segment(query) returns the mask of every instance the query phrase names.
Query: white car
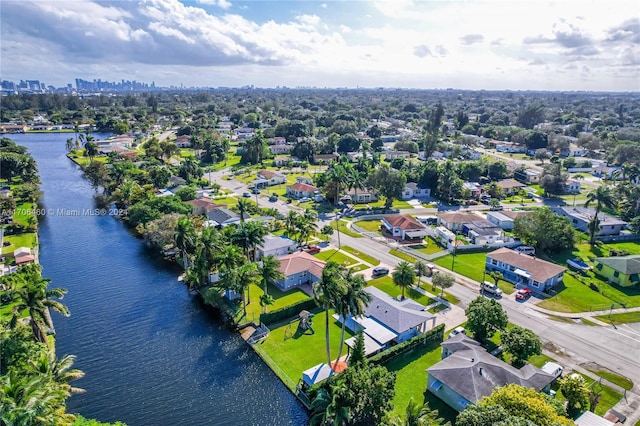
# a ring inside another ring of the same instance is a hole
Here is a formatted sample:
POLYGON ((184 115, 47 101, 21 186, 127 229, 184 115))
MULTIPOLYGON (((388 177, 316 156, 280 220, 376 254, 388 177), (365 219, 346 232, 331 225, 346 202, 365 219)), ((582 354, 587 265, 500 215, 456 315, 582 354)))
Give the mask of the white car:
POLYGON ((450 333, 448 337, 449 338, 451 338, 459 334, 466 334, 466 329, 460 326, 458 327, 457 327, 453 330, 450 333))
POLYGON ((481 286, 481 293, 484 292, 489 293, 497 297, 501 297, 503 292, 502 291, 496 284, 488 282, 489 281, 484 281, 481 286))
POLYGON ((298 200, 300 201, 298 202, 303 203, 311 201, 311 199, 307 197, 305 197, 298 200))

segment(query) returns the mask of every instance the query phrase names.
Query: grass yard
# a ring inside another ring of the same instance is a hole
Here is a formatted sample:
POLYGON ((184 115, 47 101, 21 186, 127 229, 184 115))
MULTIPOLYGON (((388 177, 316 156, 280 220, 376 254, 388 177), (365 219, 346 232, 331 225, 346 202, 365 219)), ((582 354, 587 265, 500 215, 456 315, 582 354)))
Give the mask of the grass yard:
MULTIPOLYGON (((396 298, 401 295, 401 288, 394 284, 392 278, 389 276, 385 276, 380 278, 369 280, 367 285, 373 286, 383 291, 391 296, 391 297, 396 298)), ((405 296, 425 306, 438 302, 437 300, 429 297, 411 288, 405 289, 405 296)))
MULTIPOLYGON (((285 307, 305 299, 311 298, 301 290, 297 288, 284 292, 275 286, 270 284, 269 283, 268 290, 269 294, 274 298, 274 304, 269 306, 267 310, 271 311, 285 307)), ((247 306, 247 320, 255 321, 259 321, 259 317, 263 309, 260 305, 259 301, 264 292, 261 286, 251 285, 249 291, 249 298, 250 302, 247 306)), ((235 314, 237 320, 243 313, 241 302, 235 314)))
POLYGON ((607 322, 613 321, 613 322, 618 324, 621 323, 625 323, 640 322, 640 312, 627 312, 625 313, 621 313, 608 315, 598 316, 594 318, 607 322))
POLYGON ((430 255, 446 250, 438 245, 431 237, 427 237, 424 242, 424 243, 419 245, 411 246, 411 248, 420 252, 426 255, 430 255))
POLYGON ((314 254, 314 257, 326 261, 333 261, 343 266, 347 267, 358 264, 358 260, 357 260, 349 256, 334 249, 329 250, 325 250, 314 254))
MULTIPOLYGON (((483 278, 491 282, 493 281, 491 277, 484 274, 484 270, 486 257, 486 253, 470 253, 468 254, 457 254, 456 257, 454 267, 454 271, 478 282, 482 282, 483 278)), ((449 254, 432 261, 442 267, 451 270, 452 260, 453 256, 449 254)), ((515 289, 514 285, 509 282, 501 279, 498 283, 498 287, 503 290, 503 293, 508 295, 514 293, 515 289)))
POLYGON ((531 356, 528 360, 528 364, 529 363, 536 367, 541 368, 545 363, 550 362, 555 362, 555 360, 543 354, 539 354, 541 355, 535 355, 531 356))
POLYGON ((26 227, 29 223, 29 218, 33 216, 34 211, 37 207, 36 203, 26 202, 22 202, 24 203, 17 204, 15 212, 13 216, 13 222, 26 227))
POLYGON ((238 199, 234 197, 226 196, 222 196, 224 197, 215 197, 213 198, 213 202, 217 204, 224 204, 228 206, 230 205, 232 206, 237 204, 238 199))
POLYGON ((434 395, 426 391, 427 375, 425 370, 440 361, 441 357, 441 350, 438 342, 434 342, 429 346, 417 348, 397 356, 387 362, 384 365, 389 371, 396 372, 395 396, 392 402, 394 407, 392 411, 393 415, 404 415, 407 404, 411 398, 420 403, 428 403, 430 408, 438 410, 439 416, 452 423, 454 422, 457 412, 451 408, 434 395))
POLYGON ((4 241, 10 243, 7 247, 2 247, 2 254, 10 253, 21 247, 26 247, 31 248, 35 247, 36 243, 36 233, 22 233, 24 234, 4 236, 4 241))
POLYGON ((364 264, 360 263, 348 268, 351 270, 355 272, 359 272, 369 268, 370 267, 364 264))
POLYGON ((417 258, 408 254, 403 252, 396 249, 391 249, 389 253, 394 256, 413 264, 418 260, 417 258))
POLYGON ((612 383, 616 384, 624 389, 629 390, 633 389, 633 382, 625 377, 604 369, 597 370, 587 369, 595 374, 612 383))
POLYGON ((335 230, 339 230, 340 232, 355 238, 363 238, 361 237, 363 236, 358 233, 353 231, 347 227, 349 221, 345 220, 340 220, 339 219, 337 227, 335 221, 331 221, 331 225, 334 229, 335 230))
MULTIPOLYGON (((602 416, 607 413, 607 411, 619 402, 622 397, 622 394, 608 387, 601 384, 586 376, 579 373, 575 373, 581 375, 585 380, 588 388, 593 392, 601 394, 601 398, 594 411, 596 415, 602 416)), ((561 391, 558 389, 556 394, 556 398, 564 402, 566 400, 561 391)))
POLYGON ((347 246, 342 246, 341 249, 342 250, 352 255, 369 264, 373 266, 375 266, 379 265, 380 261, 364 253, 362 253, 351 247, 347 246))
MULTIPOLYGON (((315 334, 307 330, 304 334, 297 332, 298 322, 272 329, 268 338, 255 346, 267 354, 288 377, 296 384, 304 371, 318 364, 327 362, 325 344, 325 312, 319 308, 311 312, 316 315, 313 317, 312 324, 315 334)), ((332 361, 336 358, 340 342, 340 335, 341 329, 337 321, 330 317, 329 322, 330 342, 332 361)), ((353 337, 351 333, 346 329, 345 338, 353 337)), ((345 355, 347 350, 345 344, 342 355, 345 355)), ((331 310, 329 315, 334 314, 331 310)))
POLYGON ((377 233, 381 235, 380 228, 382 226, 380 220, 360 220, 362 221, 353 222, 355 223, 353 224, 366 231, 377 233))
POLYGON ((228 156, 226 161, 222 161, 217 163, 212 166, 212 170, 217 171, 235 166, 239 164, 241 159, 241 156, 232 154, 228 155, 228 156))

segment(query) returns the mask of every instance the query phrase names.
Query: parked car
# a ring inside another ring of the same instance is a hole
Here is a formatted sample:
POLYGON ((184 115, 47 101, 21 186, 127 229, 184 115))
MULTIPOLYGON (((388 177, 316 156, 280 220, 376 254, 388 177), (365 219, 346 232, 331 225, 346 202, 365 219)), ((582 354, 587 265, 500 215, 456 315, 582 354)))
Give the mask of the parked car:
POLYGON ((557 378, 561 376, 563 372, 563 367, 556 363, 552 362, 546 362, 541 368, 541 370, 557 378))
POLYGON ((311 199, 307 197, 302 197, 304 198, 300 198, 299 201, 301 203, 303 203, 311 201, 311 199))
POLYGON ((501 297, 502 295, 502 291, 496 284, 486 281, 484 281, 481 286, 481 292, 485 292, 493 295, 497 297, 501 297))
POLYGON ((322 250, 316 245, 309 245, 304 251, 310 254, 314 254, 319 252, 322 250))
POLYGON ((520 246, 513 249, 518 252, 529 255, 535 255, 536 252, 534 247, 530 246, 520 246))
POLYGON ((270 203, 271 202, 274 202, 278 200, 278 197, 273 195, 272 194, 269 198, 270 203))
POLYGON ((523 288, 516 291, 516 293, 515 298, 518 300, 525 300, 529 297, 530 297, 532 293, 531 289, 527 288, 523 288))
POLYGON ((451 338, 459 334, 466 334, 466 329, 460 326, 458 327, 457 327, 453 330, 452 330, 448 336, 448 338, 451 338))
POLYGON ((250 198, 251 196, 252 195, 248 192, 245 192, 241 195, 246 198, 250 198))
POLYGON ((375 267, 372 272, 372 277, 379 277, 390 274, 389 273, 389 269, 385 267, 375 267))
POLYGON ((252 191, 253 194, 259 194, 262 192, 259 189, 255 188, 252 191))

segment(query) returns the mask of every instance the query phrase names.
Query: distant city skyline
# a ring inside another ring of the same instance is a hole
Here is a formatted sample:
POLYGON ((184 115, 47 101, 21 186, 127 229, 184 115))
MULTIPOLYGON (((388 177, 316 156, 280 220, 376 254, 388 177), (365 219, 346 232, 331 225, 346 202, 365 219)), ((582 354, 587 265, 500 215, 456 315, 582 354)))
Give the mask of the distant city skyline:
POLYGON ((179 0, 103 1, 3 0, 0 14, 1 80, 37 80, 61 88, 77 79, 111 81, 134 80, 162 87, 237 87, 253 85, 257 87, 389 87, 430 89, 592 91, 640 91, 640 8, 636 0, 606 1, 463 1, 285 1, 179 0))

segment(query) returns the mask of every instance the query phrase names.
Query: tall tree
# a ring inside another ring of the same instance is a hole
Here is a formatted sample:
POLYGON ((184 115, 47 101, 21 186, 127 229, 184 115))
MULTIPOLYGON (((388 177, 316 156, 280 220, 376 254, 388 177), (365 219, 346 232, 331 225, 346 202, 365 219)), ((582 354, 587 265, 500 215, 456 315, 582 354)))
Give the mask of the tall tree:
POLYGON ((330 310, 336 309, 340 300, 346 293, 346 288, 342 274, 343 267, 332 261, 328 261, 322 273, 322 277, 321 281, 315 283, 313 289, 314 297, 317 302, 325 311, 325 340, 327 360, 327 365, 333 368, 331 361, 329 322, 330 310))
POLYGON ((336 311, 342 318, 340 344, 336 360, 340 360, 342 353, 346 325, 348 317, 354 318, 363 315, 366 307, 371 300, 371 296, 365 290, 366 282, 362 274, 355 274, 350 268, 344 272, 345 293, 337 302, 336 311))
POLYGON ((434 426, 443 425, 444 420, 440 418, 437 410, 431 410, 427 403, 421 405, 411 397, 406 407, 404 416, 396 415, 389 420, 388 426, 434 426))
POLYGON ((400 171, 393 169, 386 165, 382 165, 369 175, 367 181, 368 185, 376 189, 381 196, 385 198, 385 208, 391 208, 394 199, 399 199, 406 184, 406 176, 400 171))
POLYGON ((395 270, 392 274, 393 283, 397 286, 401 288, 401 297, 404 301, 405 297, 405 289, 411 287, 415 283, 416 275, 415 269, 407 261, 402 261, 397 265, 395 270))
POLYGON ((614 209, 617 203, 609 186, 601 185, 587 194, 587 200, 585 203, 585 207, 595 203, 595 213, 592 221, 593 225, 590 224, 589 230, 590 234, 590 244, 593 246, 595 242, 596 231, 599 227, 598 216, 603 207, 614 209))
POLYGON ((194 225, 188 217, 179 218, 175 228, 175 236, 174 238, 176 246, 181 250, 183 258, 183 267, 186 272, 189 268, 189 255, 194 254, 197 241, 197 233, 194 225))
POLYGON ((427 276, 429 272, 429 268, 425 262, 421 260, 417 260, 414 265, 417 277, 417 285, 420 286, 421 284, 421 277, 426 276, 427 276))
MULTIPOLYGON (((261 262, 259 269, 261 275, 264 294, 268 296, 268 284, 284 278, 284 274, 280 270, 280 263, 277 258, 273 255, 262 257, 261 262)), ((264 312, 268 311, 266 305, 264 307, 264 312)))
POLYGON ((465 311, 468 319, 467 327, 473 334, 475 339, 481 342, 486 339, 490 338, 498 331, 506 328, 508 321, 507 315, 500 304, 496 300, 480 296, 471 302, 465 311))
POLYGON ((432 278, 432 283, 435 287, 439 287, 441 290, 440 297, 442 297, 444 293, 444 289, 453 286, 455 279, 451 273, 440 272, 435 274, 432 278))
POLYGON ((505 350, 513 355, 513 364, 520 365, 524 363, 527 359, 533 355, 539 355, 542 351, 542 346, 539 337, 530 330, 518 326, 514 326, 502 334, 501 338, 501 342, 505 350))

